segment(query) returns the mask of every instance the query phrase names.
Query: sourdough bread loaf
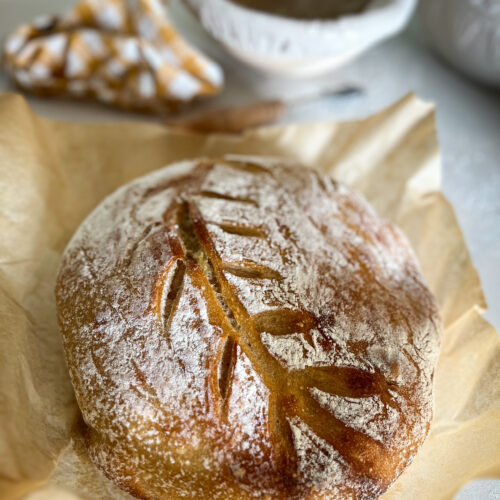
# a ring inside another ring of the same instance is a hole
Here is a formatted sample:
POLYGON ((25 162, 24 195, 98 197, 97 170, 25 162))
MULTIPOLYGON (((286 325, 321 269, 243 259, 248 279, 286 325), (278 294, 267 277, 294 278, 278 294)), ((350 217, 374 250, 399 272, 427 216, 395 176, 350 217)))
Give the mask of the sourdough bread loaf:
POLYGON ((370 499, 381 495, 409 464, 428 433, 432 414, 432 378, 438 354, 440 330, 436 303, 423 280, 415 257, 404 235, 392 225, 380 220, 362 196, 318 173, 277 160, 248 157, 192 160, 174 164, 131 182, 105 199, 82 224, 65 250, 56 288, 58 311, 68 366, 86 426, 85 439, 91 459, 106 476, 134 495, 144 499, 370 499))

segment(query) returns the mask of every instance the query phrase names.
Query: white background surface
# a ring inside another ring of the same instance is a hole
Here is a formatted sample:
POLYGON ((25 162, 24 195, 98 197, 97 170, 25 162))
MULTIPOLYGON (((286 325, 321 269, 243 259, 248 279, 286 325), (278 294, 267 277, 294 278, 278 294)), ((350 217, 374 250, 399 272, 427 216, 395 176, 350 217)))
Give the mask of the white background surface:
MULTIPOLYGON (((307 105, 296 106, 283 121, 339 120, 365 116, 381 109, 411 91, 437 105, 437 125, 443 160, 443 191, 454 206, 474 262, 479 271, 489 307, 486 317, 500 332, 500 89, 493 90, 477 85, 458 74, 430 51, 416 16, 408 29, 401 35, 377 47, 334 74, 312 81, 287 82, 266 76, 244 67, 223 53, 202 31, 194 19, 174 0, 173 5, 173 18, 183 34, 224 66, 227 82, 225 92, 211 102, 209 106, 228 105, 252 101, 264 97, 285 97, 339 84, 354 84, 363 87, 362 95, 345 97, 326 97, 307 105)), ((150 118, 107 109, 97 105, 50 101, 28 98, 35 111, 50 118, 85 121, 122 120, 142 120, 150 118)), ((0 37, 2 38, 20 23, 30 21, 35 15, 61 12, 72 3, 64 0, 0 0, 0 37)), ((476 481, 457 494, 456 500, 500 500, 500 481, 476 481)), ((0 71, 0 90, 13 90, 4 73, 0 71)))

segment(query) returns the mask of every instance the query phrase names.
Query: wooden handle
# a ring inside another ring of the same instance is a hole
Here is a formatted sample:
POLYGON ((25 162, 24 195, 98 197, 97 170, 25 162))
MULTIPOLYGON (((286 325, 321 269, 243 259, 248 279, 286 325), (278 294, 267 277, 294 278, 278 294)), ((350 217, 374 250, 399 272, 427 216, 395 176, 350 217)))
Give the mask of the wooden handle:
POLYGON ((172 121, 167 122, 167 125, 176 128, 206 133, 240 133, 247 129, 269 123, 273 122, 283 114, 286 108, 286 104, 282 101, 278 100, 271 100, 267 101, 262 101, 246 105, 228 108, 209 110, 198 114, 193 117, 182 120, 172 121))

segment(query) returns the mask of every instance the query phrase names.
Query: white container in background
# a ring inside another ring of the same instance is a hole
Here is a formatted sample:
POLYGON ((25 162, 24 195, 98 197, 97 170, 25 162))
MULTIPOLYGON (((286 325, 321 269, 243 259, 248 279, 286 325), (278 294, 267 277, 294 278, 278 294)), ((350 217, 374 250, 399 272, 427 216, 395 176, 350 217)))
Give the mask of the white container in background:
POLYGON ((421 0, 419 10, 429 37, 441 55, 453 65, 474 79, 490 85, 500 85, 500 0, 421 0))
POLYGON ((272 73, 293 77, 307 77, 326 73, 352 59, 370 47, 402 30, 408 21, 415 7, 416 0, 373 0, 362 12, 333 19, 299 19, 274 15, 243 7, 228 0, 186 0, 187 4, 193 9, 209 34, 219 42, 234 56, 250 65, 272 73))

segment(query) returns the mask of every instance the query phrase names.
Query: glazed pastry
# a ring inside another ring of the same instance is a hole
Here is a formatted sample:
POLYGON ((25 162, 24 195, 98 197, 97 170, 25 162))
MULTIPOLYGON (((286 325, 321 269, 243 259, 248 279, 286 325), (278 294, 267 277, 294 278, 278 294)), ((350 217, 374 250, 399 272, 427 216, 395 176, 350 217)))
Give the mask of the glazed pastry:
POLYGON ((104 200, 81 225, 66 249, 57 283, 57 306, 68 366, 86 426, 85 439, 91 459, 106 476, 134 495, 144 499, 370 499, 381 495, 410 463, 428 433, 432 414, 432 380, 439 349, 440 327, 435 300, 424 283, 414 254, 400 230, 378 218, 362 196, 318 173, 275 160, 252 157, 227 157, 215 160, 192 160, 174 164, 131 182, 104 200))
POLYGON ((41 16, 31 24, 22 25, 6 37, 4 45, 4 66, 16 85, 25 91, 39 95, 94 99, 111 106, 160 114, 177 110, 196 99, 213 95, 221 90, 223 82, 223 71, 217 64, 189 45, 175 29, 169 18, 168 9, 161 0, 81 0, 64 16, 41 16))

